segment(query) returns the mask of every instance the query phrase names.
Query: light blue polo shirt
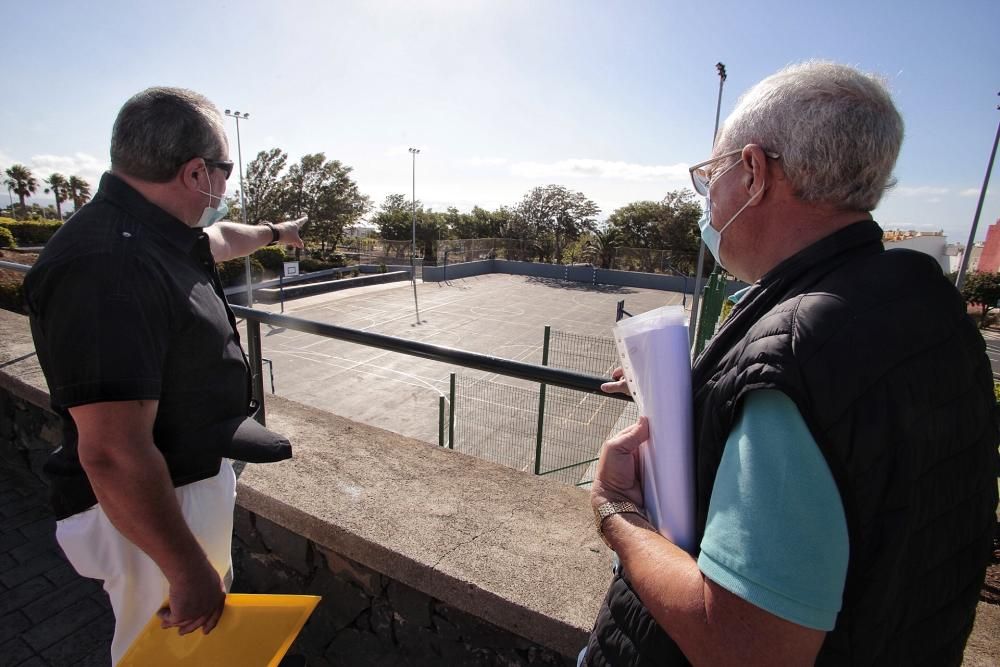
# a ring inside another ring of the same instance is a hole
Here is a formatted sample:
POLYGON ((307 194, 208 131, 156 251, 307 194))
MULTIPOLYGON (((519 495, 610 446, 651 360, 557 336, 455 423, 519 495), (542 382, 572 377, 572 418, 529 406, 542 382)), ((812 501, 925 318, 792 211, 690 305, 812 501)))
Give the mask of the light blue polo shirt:
POLYGON ((698 564, 703 574, 724 588, 760 608, 796 624, 820 630, 833 630, 841 604, 849 556, 848 532, 840 495, 828 466, 795 404, 783 393, 773 390, 758 390, 747 393, 738 420, 729 435, 713 489, 698 564))

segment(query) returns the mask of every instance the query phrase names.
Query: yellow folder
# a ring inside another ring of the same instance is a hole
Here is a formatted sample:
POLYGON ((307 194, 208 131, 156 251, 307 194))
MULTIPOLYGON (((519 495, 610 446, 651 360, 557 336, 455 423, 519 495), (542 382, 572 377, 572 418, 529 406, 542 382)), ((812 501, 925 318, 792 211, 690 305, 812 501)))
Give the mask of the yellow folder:
POLYGON ((172 667, 176 666, 223 667, 231 665, 243 667, 276 667, 287 651, 320 600, 320 596, 229 594, 226 598, 224 611, 218 625, 207 636, 198 630, 183 636, 179 636, 177 628, 163 629, 159 618, 155 613, 119 663, 118 667, 172 667))

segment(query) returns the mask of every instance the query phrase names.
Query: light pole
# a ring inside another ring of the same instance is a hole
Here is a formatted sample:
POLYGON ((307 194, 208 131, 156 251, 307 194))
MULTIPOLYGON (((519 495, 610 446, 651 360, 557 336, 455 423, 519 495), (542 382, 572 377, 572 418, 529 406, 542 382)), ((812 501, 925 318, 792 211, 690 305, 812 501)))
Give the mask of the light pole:
POLYGON ((415 281, 415 256, 416 252, 415 233, 415 157, 421 150, 412 147, 408 149, 412 157, 412 231, 411 254, 411 276, 415 281))
MULTIPOLYGON (((702 239, 699 244, 699 251, 696 271, 694 291, 692 297, 692 309, 689 327, 689 336, 692 346, 695 340, 696 329, 698 324, 698 312, 704 260, 705 250, 705 245, 702 239)), ((727 77, 726 69, 723 63, 719 62, 715 65, 720 79, 715 124, 712 145, 714 149, 717 138, 721 107, 721 99, 724 83, 727 77)))
MULTIPOLYGON (((244 198, 244 188, 242 166, 241 148, 239 124, 241 120, 248 120, 249 114, 225 109, 225 115, 236 120, 240 192, 240 204, 241 220, 243 224, 247 224, 245 203, 244 198)), ((253 308, 253 299, 252 278, 250 258, 248 254, 245 258, 245 270, 247 289, 247 307, 253 308)))
MULTIPOLYGON (((1000 122, 998 122, 998 127, 980 194, 974 218, 967 245, 964 252, 960 268, 956 280, 956 288, 960 290, 963 285, 967 269, 972 252, 974 240, 976 233, 979 219, 983 205, 995 158, 1000 137, 1000 122)), ((1000 104, 996 107, 1000 111, 1000 104)))

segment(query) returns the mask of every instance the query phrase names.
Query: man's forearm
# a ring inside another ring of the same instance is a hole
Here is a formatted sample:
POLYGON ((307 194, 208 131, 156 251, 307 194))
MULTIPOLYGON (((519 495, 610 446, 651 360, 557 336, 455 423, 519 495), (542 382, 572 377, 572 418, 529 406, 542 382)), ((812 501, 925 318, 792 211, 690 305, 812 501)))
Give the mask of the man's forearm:
POLYGON ((633 588, 644 605, 661 627, 674 639, 690 661, 695 664, 729 664, 712 650, 717 641, 706 613, 704 579, 693 557, 660 535, 644 520, 634 514, 618 514, 605 519, 603 533, 616 552, 633 588))
POLYGON ((807 635, 792 631, 792 624, 755 607, 715 584, 703 575, 693 557, 660 535, 644 519, 632 514, 620 514, 608 518, 604 524, 604 533, 617 553, 634 590, 658 624, 670 635, 694 665, 799 665, 812 664, 824 634, 810 631, 807 635))
POLYGON ((182 515, 164 459, 151 443, 140 447, 121 447, 118 454, 89 457, 81 460, 102 509, 119 532, 149 556, 160 568, 167 580, 173 583, 196 570, 211 566, 201 547, 189 529, 182 515))
POLYGON ((208 232, 214 260, 220 262, 248 255, 271 242, 273 237, 271 228, 265 225, 247 225, 230 222, 221 222, 209 228, 208 232))

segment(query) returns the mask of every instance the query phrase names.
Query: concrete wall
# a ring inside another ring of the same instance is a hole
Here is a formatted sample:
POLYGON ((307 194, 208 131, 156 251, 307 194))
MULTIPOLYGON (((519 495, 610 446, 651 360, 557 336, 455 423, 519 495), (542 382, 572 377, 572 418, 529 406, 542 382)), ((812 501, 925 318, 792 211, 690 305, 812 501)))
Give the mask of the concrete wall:
MULTIPOLYGON (((239 475, 234 547, 235 591, 320 594, 324 598, 291 651, 304 654, 312 667, 338 665, 573 665, 593 621, 610 578, 610 554, 594 530, 586 492, 348 420, 271 395, 266 402, 268 426, 290 438, 296 453, 291 460, 269 465, 245 465, 239 475)), ((48 396, 33 348, 26 318, 0 309, 0 463, 12 456, 37 468, 58 440, 58 423, 48 409, 48 396)))
MULTIPOLYGON (((528 262, 519 262, 500 259, 495 259, 448 265, 444 267, 423 267, 423 280, 429 282, 464 278, 491 273, 501 273, 597 284, 624 286, 677 292, 691 294, 694 290, 694 279, 679 276, 601 269, 596 269, 590 266, 572 265, 562 265, 528 262)), ((738 281, 730 281, 727 294, 731 294, 746 285, 738 281)))

